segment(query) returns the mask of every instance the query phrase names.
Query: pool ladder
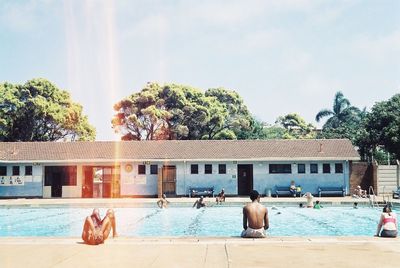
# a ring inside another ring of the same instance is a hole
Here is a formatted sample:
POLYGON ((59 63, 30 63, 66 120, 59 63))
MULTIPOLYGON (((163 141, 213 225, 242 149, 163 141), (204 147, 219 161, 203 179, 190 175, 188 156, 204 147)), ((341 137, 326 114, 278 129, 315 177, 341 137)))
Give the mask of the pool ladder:
POLYGON ((370 206, 376 208, 374 207, 379 207, 379 205, 377 201, 376 202, 376 198, 373 187, 371 186, 370 186, 368 191, 369 203, 370 201, 370 206))

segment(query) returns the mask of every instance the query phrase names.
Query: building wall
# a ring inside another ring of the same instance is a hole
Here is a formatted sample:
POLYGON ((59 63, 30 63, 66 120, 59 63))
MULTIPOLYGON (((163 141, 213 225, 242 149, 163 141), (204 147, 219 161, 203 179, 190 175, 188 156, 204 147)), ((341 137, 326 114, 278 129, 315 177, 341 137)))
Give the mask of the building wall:
POLYGON ((215 191, 219 192, 223 187, 227 195, 235 195, 238 193, 237 180, 237 165, 242 164, 253 164, 253 188, 262 194, 266 194, 269 188, 273 194, 276 185, 282 186, 289 185, 293 179, 297 185, 301 185, 303 192, 310 192, 314 194, 318 194, 318 186, 344 186, 348 195, 350 186, 349 181, 349 165, 348 161, 298 162, 295 163, 287 161, 271 162, 260 161, 256 162, 246 161, 232 162, 189 162, 177 164, 177 195, 187 195, 189 187, 209 187, 213 186, 215 191), (292 164, 292 174, 269 174, 269 164, 292 164), (212 174, 204 174, 204 164, 212 164, 213 169, 212 174), (218 164, 226 164, 227 174, 218 174, 218 164), (306 174, 298 174, 297 169, 297 164, 305 164, 306 170, 306 174), (318 173, 314 174, 310 174, 310 163, 314 163, 318 164, 318 173), (335 173, 335 163, 341 163, 343 166, 343 173, 335 173), (330 174, 324 174, 322 168, 324 164, 330 164, 331 170, 330 174), (198 164, 198 168, 199 174, 191 174, 191 164, 198 164))
MULTIPOLYGON (((156 174, 154 175, 150 174, 150 164, 145 165, 146 167, 146 174, 144 175, 138 174, 138 166, 144 163, 142 162, 126 162, 121 164, 121 174, 120 172, 121 180, 121 190, 120 192, 121 196, 152 195, 157 195, 157 181, 158 175, 156 174), (127 169, 127 165, 132 165, 132 170, 127 169)), ((150 163, 152 164, 156 164, 160 167, 163 166, 158 163, 150 163)))
POLYGON ((377 168, 377 181, 378 191, 377 189, 378 194, 389 194, 396 190, 399 185, 399 166, 397 165, 378 165, 377 168))
POLYGON ((42 181, 43 173, 43 169, 41 165, 31 164, 2 164, 1 166, 7 166, 7 176, 0 176, 0 181, 2 177, 5 180, 9 180, 12 176, 12 168, 14 166, 19 166, 20 170, 20 174, 18 177, 24 181, 23 185, 14 186, 10 186, 0 185, 0 197, 42 197, 43 193, 43 179, 42 181), (32 175, 26 176, 25 173, 25 166, 32 166, 32 175))
POLYGON ((349 190, 349 164, 345 161, 325 161, 321 162, 313 161, 307 162, 301 161, 294 163, 281 161, 279 162, 256 162, 254 165, 254 189, 260 192, 260 194, 267 194, 269 188, 274 195, 275 186, 289 186, 291 181, 295 181, 296 185, 300 185, 302 189, 302 192, 309 192, 315 195, 318 191, 318 186, 343 186, 348 194, 349 190), (269 164, 291 164, 292 174, 269 174, 269 164), (318 165, 318 173, 314 174, 310 173, 310 163, 314 163, 318 165), (342 163, 343 167, 343 173, 335 173, 335 163, 342 163), (328 174, 323 173, 323 164, 330 164, 331 172, 328 174), (305 174, 299 174, 298 172, 298 164, 305 164, 305 174))
POLYGON ((373 186, 375 193, 376 191, 376 177, 374 177, 374 173, 376 176, 376 171, 377 167, 376 165, 365 162, 352 162, 351 164, 350 181, 350 193, 353 194, 357 186, 360 185, 362 189, 367 190, 368 190, 370 186, 373 186))
MULTIPOLYGON (((260 161, 256 162, 248 161, 183 161, 179 162, 152 162, 146 163, 146 174, 142 175, 138 174, 138 166, 144 162, 130 162, 120 163, 120 177, 121 175, 120 192, 120 196, 152 196, 157 195, 158 185, 158 174, 150 174, 150 165, 157 164, 159 169, 164 165, 169 165, 176 166, 176 195, 188 195, 189 187, 209 187, 213 186, 216 193, 224 188, 226 195, 237 195, 238 191, 237 174, 237 168, 238 164, 253 164, 253 188, 257 190, 262 194, 266 194, 269 188, 273 194, 276 186, 290 185, 291 180, 295 181, 297 185, 301 185, 303 192, 310 192, 317 195, 318 186, 343 186, 347 189, 350 189, 349 175, 350 174, 348 161, 319 161, 297 162, 283 161, 275 162, 260 161), (269 164, 290 164, 292 168, 292 174, 269 174, 269 164), (298 174, 296 165, 301 163, 305 164, 306 168, 306 174, 298 174), (331 174, 325 174, 322 171, 322 167, 323 163, 329 163, 331 167, 331 174), (310 174, 310 163, 318 163, 318 174, 310 174), (343 173, 335 174, 335 163, 343 163, 343 173), (226 164, 226 174, 218 174, 218 164, 226 164), (191 174, 191 164, 198 164, 198 174, 191 174), (205 174, 205 164, 212 164, 212 174, 205 174), (126 168, 128 164, 132 166, 132 170, 126 168)), ((25 178, 25 185, 21 186, 0 186, 0 197, 14 197, 35 196, 47 198, 51 198, 51 186, 43 186, 44 176, 44 167, 41 165, 33 165, 33 176, 25 178)), ((82 196, 83 166, 88 165, 93 165, 93 163, 77 165, 77 184, 72 186, 62 186, 62 198, 78 198, 82 196)), ((9 166, 7 175, 11 175, 12 169, 12 165, 9 166)), ((21 174, 24 170, 23 165, 20 165, 21 174)), ((73 165, 71 162, 67 165, 73 165)), ((100 164, 105 166, 109 164, 100 164)))

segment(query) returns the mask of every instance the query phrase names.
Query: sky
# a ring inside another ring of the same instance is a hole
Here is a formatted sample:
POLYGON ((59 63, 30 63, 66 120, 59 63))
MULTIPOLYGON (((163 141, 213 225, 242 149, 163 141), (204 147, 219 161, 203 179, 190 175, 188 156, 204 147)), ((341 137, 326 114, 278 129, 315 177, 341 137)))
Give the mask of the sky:
POLYGON ((277 1, 257 0, 134 0, 105 1, 100 0, 30 1, 0 0, 0 82, 23 83, 31 79, 41 77, 48 79, 62 89, 69 91, 74 101, 82 105, 90 123, 96 127, 98 140, 114 140, 119 139, 111 127, 114 103, 142 89, 147 82, 174 83, 193 86, 204 91, 209 88, 222 87, 237 91, 253 115, 260 120, 272 125, 279 116, 297 112, 308 122, 320 127, 315 121, 315 116, 321 109, 331 108, 335 93, 340 90, 355 107, 371 109, 375 102, 386 100, 400 92, 400 0, 281 0, 277 1))

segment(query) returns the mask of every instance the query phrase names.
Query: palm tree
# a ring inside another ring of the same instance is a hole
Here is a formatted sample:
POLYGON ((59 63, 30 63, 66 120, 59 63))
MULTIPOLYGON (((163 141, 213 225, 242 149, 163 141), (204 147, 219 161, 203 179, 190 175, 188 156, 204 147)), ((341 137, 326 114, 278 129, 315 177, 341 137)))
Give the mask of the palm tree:
POLYGON ((335 128, 339 127, 341 123, 345 122, 349 119, 359 119, 361 111, 357 107, 351 106, 350 101, 344 97, 342 92, 338 91, 335 95, 333 106, 333 110, 326 109, 322 109, 316 116, 316 121, 319 122, 322 118, 326 117, 330 117, 324 125, 324 129, 326 127, 335 128))

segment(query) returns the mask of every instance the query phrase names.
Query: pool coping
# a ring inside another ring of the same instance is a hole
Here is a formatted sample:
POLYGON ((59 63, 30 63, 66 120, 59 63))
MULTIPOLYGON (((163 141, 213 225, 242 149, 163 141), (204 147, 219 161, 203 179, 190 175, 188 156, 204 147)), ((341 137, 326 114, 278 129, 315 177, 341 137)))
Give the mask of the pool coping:
MULTIPOLYGON (((156 207, 157 198, 126 198, 104 199, 84 199, 78 198, 46 199, 28 199, 20 198, 18 199, 0 199, 0 207, 62 207, 66 206, 71 207, 108 207, 113 208, 122 207, 156 207)), ((370 200, 366 198, 338 197, 315 197, 314 200, 319 200, 323 204, 330 206, 352 206, 355 201, 361 206, 365 206, 370 204, 370 200)), ((288 206, 298 206, 299 203, 306 204, 306 199, 301 197, 293 198, 285 198, 263 197, 261 199, 261 203, 267 206, 273 205, 288 206)), ((191 206, 197 198, 185 198, 168 198, 171 207, 191 206)), ((250 201, 249 198, 239 197, 226 198, 228 199, 220 206, 242 206, 250 201)), ((205 200, 206 204, 213 206, 219 206, 216 203, 214 198, 206 197, 205 200)), ((390 200, 395 207, 400 207, 400 199, 390 200)), ((382 196, 376 197, 376 201, 382 204, 386 199, 382 196)))

